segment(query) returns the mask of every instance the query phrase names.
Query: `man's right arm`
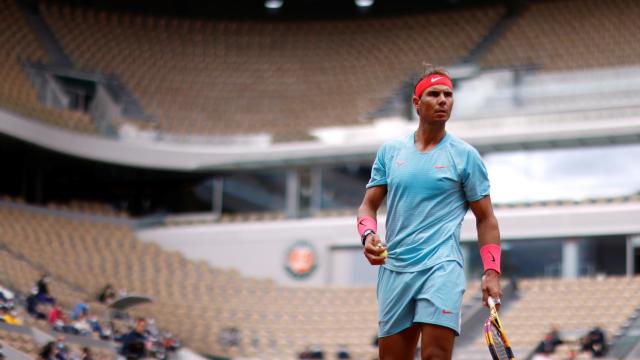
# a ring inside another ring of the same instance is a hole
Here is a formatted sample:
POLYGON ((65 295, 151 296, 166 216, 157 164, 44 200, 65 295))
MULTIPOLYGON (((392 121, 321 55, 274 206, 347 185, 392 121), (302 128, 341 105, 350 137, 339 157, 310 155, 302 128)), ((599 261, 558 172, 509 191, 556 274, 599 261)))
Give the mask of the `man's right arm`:
MULTIPOLYGON (((379 186, 374 186, 367 189, 362 203, 358 209, 358 223, 360 223, 366 218, 371 218, 376 220, 377 216, 377 212, 381 205, 387 193, 387 185, 381 185, 379 186)), ((374 233, 366 236, 364 243, 364 254, 371 265, 379 265, 384 264, 386 257, 380 255, 386 250, 377 246, 381 242, 378 233, 374 233)))

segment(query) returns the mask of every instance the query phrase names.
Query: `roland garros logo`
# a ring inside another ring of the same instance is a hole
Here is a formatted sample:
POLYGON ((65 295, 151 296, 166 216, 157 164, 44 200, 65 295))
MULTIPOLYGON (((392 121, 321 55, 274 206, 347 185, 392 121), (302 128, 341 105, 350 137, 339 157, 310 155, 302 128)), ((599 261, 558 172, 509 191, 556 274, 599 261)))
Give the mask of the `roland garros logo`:
POLYGON ((317 255, 312 245, 303 241, 299 241, 289 248, 286 255, 285 266, 287 272, 295 278, 300 279, 306 278, 313 273, 317 266, 317 255))

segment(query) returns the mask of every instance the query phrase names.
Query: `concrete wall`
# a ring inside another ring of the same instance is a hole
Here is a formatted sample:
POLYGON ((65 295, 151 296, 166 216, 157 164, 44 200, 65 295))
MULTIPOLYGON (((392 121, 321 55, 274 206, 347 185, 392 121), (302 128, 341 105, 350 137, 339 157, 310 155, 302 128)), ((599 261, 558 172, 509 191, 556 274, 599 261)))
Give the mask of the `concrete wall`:
MULTIPOLYGON (((138 236, 145 241, 153 241, 167 249, 179 251, 191 259, 208 261, 212 266, 223 268, 234 268, 248 276, 271 278, 283 285, 324 286, 329 285, 342 286, 357 284, 353 271, 375 272, 375 268, 368 266, 365 259, 358 255, 361 248, 356 230, 354 217, 332 218, 291 220, 263 222, 160 227, 138 231, 138 236), (317 268, 307 279, 297 279, 291 276, 285 268, 287 251, 295 244, 301 241, 312 244, 317 256, 317 268)), ((510 209, 496 210, 503 240, 584 237, 602 235, 640 234, 640 202, 625 203, 510 209)), ((473 215, 469 213, 464 221, 461 236, 463 242, 476 241, 475 222, 473 215)), ((384 225, 380 225, 380 232, 384 237, 384 225)), ((363 277, 369 275, 357 273, 363 277)))

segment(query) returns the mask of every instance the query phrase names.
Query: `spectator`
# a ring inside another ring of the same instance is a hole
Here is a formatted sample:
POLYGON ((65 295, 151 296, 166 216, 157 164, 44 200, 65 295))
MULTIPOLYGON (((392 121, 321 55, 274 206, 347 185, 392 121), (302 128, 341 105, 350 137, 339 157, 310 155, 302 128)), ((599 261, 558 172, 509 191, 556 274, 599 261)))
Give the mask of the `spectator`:
POLYGON ((65 340, 63 336, 59 336, 56 341, 55 346, 56 350, 55 357, 56 360, 71 360, 70 350, 69 347, 65 344, 65 340))
POLYGON ((549 332, 545 335, 543 340, 539 343, 535 350, 535 354, 544 354, 548 355, 554 353, 557 346, 563 343, 559 335, 559 332, 556 326, 554 325, 549 332))
POLYGON ((56 342, 52 341, 49 341, 48 343, 43 346, 39 353, 38 358, 40 360, 56 360, 57 351, 56 342))
POLYGON ((54 326, 56 326, 60 321, 64 323, 64 314, 60 307, 54 302, 50 304, 48 313, 47 318, 49 325, 54 326))
POLYGON ((72 323, 72 325, 75 330, 76 333, 80 335, 90 335, 92 332, 92 327, 90 323, 89 323, 87 319, 87 315, 83 313, 72 323))
POLYGON ((126 334, 122 337, 122 346, 120 352, 127 360, 140 359, 144 358, 147 353, 145 345, 146 339, 145 330, 146 332, 146 321, 142 318, 138 318, 136 321, 135 328, 130 332, 126 334))
POLYGON ((116 292, 112 285, 111 284, 107 284, 101 291, 97 298, 99 302, 107 304, 114 300, 116 297, 116 292))
POLYGON ((48 319, 47 318, 47 314, 44 313, 38 309, 39 305, 37 298, 35 290, 33 293, 29 295, 26 299, 26 309, 28 313, 29 314, 37 319, 44 320, 48 319))
POLYGON ((599 326, 595 326, 583 339, 582 344, 582 350, 591 352, 594 357, 604 357, 608 350, 605 333, 599 326))
POLYGON ((49 280, 49 276, 46 274, 42 274, 41 278, 37 281, 35 286, 36 288, 36 297, 38 300, 38 302, 45 303, 53 303, 54 299, 50 296, 48 286, 49 280))
POLYGON ((146 328, 148 333, 153 336, 156 337, 160 336, 159 335, 159 332, 155 323, 155 320, 152 318, 148 318, 147 321, 147 326, 146 328))
POLYGON ((110 334, 109 330, 103 331, 102 327, 100 323, 95 315, 91 315, 87 317, 87 321, 91 327, 91 331, 99 335, 100 338, 104 340, 108 340, 110 335, 110 334))
POLYGON ((80 359, 81 360, 93 360, 93 358, 90 349, 87 347, 83 347, 81 352, 80 359))
POLYGON ((346 347, 346 345, 339 345, 338 350, 336 355, 338 359, 350 359, 351 357, 346 347))
POLYGON ((55 303, 49 305, 49 310, 47 320, 50 326, 56 331, 78 335, 79 333, 74 326, 68 323, 68 321, 60 306, 55 303))
POLYGON ((76 305, 72 311, 71 315, 71 319, 73 320, 77 320, 81 315, 87 316, 89 308, 85 303, 78 303, 76 305))

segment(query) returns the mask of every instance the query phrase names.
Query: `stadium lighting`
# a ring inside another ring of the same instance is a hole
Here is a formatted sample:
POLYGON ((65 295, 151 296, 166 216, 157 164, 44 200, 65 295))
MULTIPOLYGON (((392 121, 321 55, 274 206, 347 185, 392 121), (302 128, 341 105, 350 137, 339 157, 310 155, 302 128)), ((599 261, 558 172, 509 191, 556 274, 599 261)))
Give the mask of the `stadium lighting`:
POLYGON ((374 0, 355 0, 355 5, 361 8, 366 8, 372 6, 374 2, 374 0))
POLYGON ((270 9, 276 10, 281 8, 283 4, 283 0, 265 0, 264 4, 265 8, 270 9))

